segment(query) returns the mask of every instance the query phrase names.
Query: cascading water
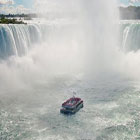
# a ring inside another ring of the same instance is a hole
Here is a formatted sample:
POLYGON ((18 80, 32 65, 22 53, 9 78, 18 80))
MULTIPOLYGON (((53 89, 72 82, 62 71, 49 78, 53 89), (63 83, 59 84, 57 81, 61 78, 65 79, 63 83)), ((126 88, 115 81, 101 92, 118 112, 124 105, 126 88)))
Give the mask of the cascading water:
POLYGON ((139 24, 119 24, 118 20, 117 5, 115 0, 101 1, 103 0, 73 0, 69 1, 63 0, 35 0, 35 4, 40 16, 46 18, 45 20, 37 19, 37 22, 25 25, 0 25, 0 114, 0 139, 5 140, 9 139, 12 140, 16 139, 27 140, 77 140, 86 139, 90 140, 135 139, 139 139, 139 132, 140 126, 139 113, 140 99, 139 95, 140 91, 139 87, 139 83, 134 80, 139 74, 139 24), (61 102, 72 96, 71 91, 77 91, 77 96, 80 96, 84 101, 84 108, 75 115, 71 116, 64 116, 59 113, 61 102), (120 41, 118 44, 118 32, 120 26, 120 41))
POLYGON ((122 44, 122 49, 127 52, 132 51, 136 52, 137 51, 140 49, 140 38, 139 40, 140 36, 140 24, 138 23, 127 23, 119 25, 121 26, 121 34, 122 40, 121 38, 122 42, 121 40, 122 44))
POLYGON ((2 58, 6 58, 12 55, 13 55, 21 56, 27 54, 27 51, 28 53, 30 47, 34 44, 40 41, 41 41, 42 36, 42 32, 40 26, 38 25, 32 24, 34 25, 0 25, 0 37, 1 35, 0 42, 0 57, 2 58))

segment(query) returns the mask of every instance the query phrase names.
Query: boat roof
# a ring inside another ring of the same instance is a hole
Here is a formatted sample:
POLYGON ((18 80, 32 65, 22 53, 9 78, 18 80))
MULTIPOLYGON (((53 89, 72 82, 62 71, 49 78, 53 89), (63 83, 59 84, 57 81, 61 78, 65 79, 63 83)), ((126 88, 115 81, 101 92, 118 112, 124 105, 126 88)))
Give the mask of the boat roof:
POLYGON ((73 97, 69 99, 61 105, 64 107, 72 107, 76 105, 80 100, 81 102, 81 98, 73 97))

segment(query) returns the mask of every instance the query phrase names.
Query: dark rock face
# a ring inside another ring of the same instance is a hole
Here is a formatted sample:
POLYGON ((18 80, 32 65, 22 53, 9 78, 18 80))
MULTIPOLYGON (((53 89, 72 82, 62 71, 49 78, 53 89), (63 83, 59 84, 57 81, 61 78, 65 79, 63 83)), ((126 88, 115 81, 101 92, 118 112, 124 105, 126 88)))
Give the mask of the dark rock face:
POLYGON ((128 7, 119 7, 120 17, 120 19, 129 20, 131 20, 140 19, 140 7, 130 6, 128 7))

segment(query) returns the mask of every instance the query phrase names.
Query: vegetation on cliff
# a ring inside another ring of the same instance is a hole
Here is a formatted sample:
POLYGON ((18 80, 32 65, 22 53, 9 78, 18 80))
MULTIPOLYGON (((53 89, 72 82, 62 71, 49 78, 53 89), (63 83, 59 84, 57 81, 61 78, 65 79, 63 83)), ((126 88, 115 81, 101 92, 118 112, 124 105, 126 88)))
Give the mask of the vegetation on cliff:
POLYGON ((0 19, 0 24, 27 24, 22 21, 18 21, 15 19, 10 19, 3 17, 0 19))

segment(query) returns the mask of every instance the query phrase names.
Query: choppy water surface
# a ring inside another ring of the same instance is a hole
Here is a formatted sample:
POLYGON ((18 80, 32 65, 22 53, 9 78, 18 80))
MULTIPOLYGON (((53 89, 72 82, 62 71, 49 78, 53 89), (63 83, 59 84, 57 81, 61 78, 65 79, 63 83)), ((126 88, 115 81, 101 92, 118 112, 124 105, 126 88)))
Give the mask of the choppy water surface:
POLYGON ((5 140, 59 140, 80 140, 84 139, 89 140, 98 140, 127 139, 139 139, 140 120, 140 92, 139 83, 135 83, 131 81, 125 80, 101 80, 92 82, 90 81, 81 82, 81 81, 71 84, 57 80, 58 82, 52 84, 48 86, 46 83, 35 86, 27 90, 12 91, 10 97, 5 91, 1 92, 0 105, 0 139, 5 140), (72 95, 71 90, 75 90, 79 93, 77 95, 81 97, 84 101, 84 108, 80 110, 77 114, 70 116, 66 116, 59 113, 61 103, 72 95))
MULTIPOLYGON (((48 25, 44 24, 14 25, 1 25, 0 30, 0 34, 2 37, 0 40, 0 121, 0 140, 116 140, 133 140, 140 139, 140 83, 133 79, 139 79, 139 47, 140 23, 124 23, 117 26, 121 26, 119 47, 116 50, 116 43, 114 25, 110 27, 109 21, 101 20, 103 16, 99 14, 99 18, 93 21, 92 18, 92 6, 90 11, 86 13, 87 17, 82 25, 77 23, 63 24, 56 24, 48 25), (72 91, 77 91, 77 96, 82 98, 84 101, 84 108, 74 115, 68 116, 60 114, 61 103, 72 96, 72 91), (94 77, 89 79, 89 75, 94 77), (103 74, 105 78, 101 78, 103 74), (109 76, 111 75, 118 75, 116 76, 109 76)), ((87 7, 87 9, 90 8, 90 1, 87 7)), ((101 6, 99 1, 98 5, 101 6)))

